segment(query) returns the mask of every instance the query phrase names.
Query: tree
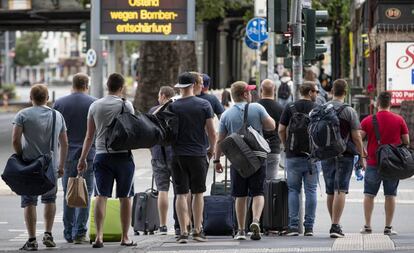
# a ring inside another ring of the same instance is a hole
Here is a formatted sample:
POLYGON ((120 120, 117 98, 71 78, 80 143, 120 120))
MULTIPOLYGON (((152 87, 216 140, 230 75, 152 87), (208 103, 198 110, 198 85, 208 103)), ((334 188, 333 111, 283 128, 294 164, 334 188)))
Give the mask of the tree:
POLYGON ((15 59, 15 64, 19 66, 34 66, 42 63, 47 56, 47 53, 42 51, 42 49, 40 46, 40 40, 41 34, 37 32, 26 32, 28 33, 23 33, 21 37, 16 40, 16 44, 15 51, 16 54, 15 59))
POLYGON ((332 55, 332 57, 340 57, 340 73, 336 73, 338 77, 344 77, 349 76, 350 67, 349 65, 350 59, 348 34, 350 30, 350 12, 351 0, 313 0, 312 3, 314 9, 324 9, 328 10, 329 16, 329 22, 328 24, 329 28, 332 32, 334 43, 334 47, 341 50, 340 54, 332 55))
MULTIPOLYGON (((138 69, 138 88, 135 95, 134 106, 141 111, 148 111, 151 106, 155 105, 159 88, 164 85, 172 85, 176 82, 176 78, 179 72, 197 70, 197 64, 195 52, 195 45, 194 41, 182 41, 152 42, 148 41, 141 44, 140 49, 140 59, 138 69)), ((246 6, 252 7, 251 1, 247 0, 196 0, 196 21, 199 23, 214 19, 222 18, 226 16, 229 10, 236 10, 246 6)))

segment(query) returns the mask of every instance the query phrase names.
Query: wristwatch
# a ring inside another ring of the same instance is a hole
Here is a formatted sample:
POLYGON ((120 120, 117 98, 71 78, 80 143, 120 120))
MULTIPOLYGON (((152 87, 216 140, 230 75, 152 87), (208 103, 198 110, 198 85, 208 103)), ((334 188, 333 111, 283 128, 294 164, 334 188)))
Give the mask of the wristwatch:
POLYGON ((215 159, 214 161, 213 159, 213 164, 221 163, 220 162, 220 160, 219 159, 215 159))

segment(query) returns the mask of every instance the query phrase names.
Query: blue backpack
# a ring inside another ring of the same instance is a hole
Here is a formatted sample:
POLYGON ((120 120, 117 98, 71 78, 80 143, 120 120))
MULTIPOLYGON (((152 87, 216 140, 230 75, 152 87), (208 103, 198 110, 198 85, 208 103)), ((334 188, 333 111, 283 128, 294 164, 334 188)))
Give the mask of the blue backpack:
POLYGON ((323 160, 340 156, 347 150, 347 142, 343 138, 340 131, 340 120, 338 115, 349 105, 345 104, 336 109, 334 107, 332 103, 326 103, 315 108, 311 111, 310 116, 310 123, 308 128, 309 136, 311 144, 311 156, 316 159, 323 160))

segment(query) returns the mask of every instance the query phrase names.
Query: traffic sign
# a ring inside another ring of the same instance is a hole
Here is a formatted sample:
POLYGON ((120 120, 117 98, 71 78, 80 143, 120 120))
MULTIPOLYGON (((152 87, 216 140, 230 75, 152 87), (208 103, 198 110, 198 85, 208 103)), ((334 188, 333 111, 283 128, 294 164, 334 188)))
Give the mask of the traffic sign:
POLYGON ((246 36, 251 40, 254 42, 262 42, 266 40, 267 40, 268 36, 267 27, 267 23, 266 19, 262 18, 252 18, 248 23, 246 29, 246 36))
MULTIPOLYGON (((253 41, 246 36, 243 38, 245 38, 245 42, 247 46, 251 49, 255 50, 258 49, 258 45, 259 43, 253 41)), ((260 47, 265 43, 261 42, 260 45, 260 47)))
POLYGON ((86 65, 89 67, 94 67, 96 65, 97 61, 97 55, 95 50, 93 49, 89 49, 86 54, 86 65))

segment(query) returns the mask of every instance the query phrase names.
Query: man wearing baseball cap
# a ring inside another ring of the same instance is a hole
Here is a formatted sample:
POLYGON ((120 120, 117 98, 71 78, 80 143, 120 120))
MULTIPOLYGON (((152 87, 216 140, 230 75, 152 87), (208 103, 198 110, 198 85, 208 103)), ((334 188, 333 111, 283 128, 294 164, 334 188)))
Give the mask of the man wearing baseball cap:
POLYGON ((217 98, 217 97, 213 95, 208 93, 208 90, 211 83, 211 81, 210 77, 206 74, 202 74, 203 83, 203 87, 200 94, 196 96, 203 99, 204 99, 208 101, 212 107, 214 113, 214 115, 215 113, 219 120, 221 115, 224 111, 224 107, 223 106, 217 98))
MULTIPOLYGON (((252 209, 253 215, 253 221, 249 227, 252 233, 251 240, 259 240, 261 239, 259 222, 264 205, 264 182, 266 175, 266 167, 264 163, 256 173, 247 178, 242 177, 233 166, 230 166, 231 174, 231 179, 232 195, 236 199, 235 203, 236 213, 238 224, 238 231, 234 238, 236 240, 246 240, 245 228, 247 199, 249 194, 253 199, 252 209)), ((235 104, 230 108, 224 112, 220 120, 219 129, 219 135, 217 144, 219 144, 226 136, 238 131, 242 127, 244 115, 245 105, 251 101, 251 91, 256 89, 256 85, 250 85, 241 81, 237 81, 231 85, 231 93, 235 104)), ((263 106, 257 103, 251 103, 248 107, 247 123, 257 131, 262 134, 262 130, 271 131, 275 129, 275 122, 268 114, 263 106)), ((224 170, 220 162, 221 150, 219 145, 216 145, 216 150, 214 164, 217 172, 220 173, 224 170)))
POLYGON ((203 194, 206 190, 206 180, 208 161, 211 157, 215 148, 216 138, 213 122, 214 115, 211 107, 208 101, 194 96, 202 91, 202 82, 197 82, 191 73, 186 72, 181 74, 175 87, 180 89, 180 93, 182 97, 170 105, 170 110, 178 116, 179 122, 179 128, 177 141, 172 146, 173 150, 172 173, 175 189, 177 196, 176 205, 176 209, 180 225, 181 234, 176 241, 179 243, 188 243, 188 227, 190 220, 187 200, 190 196, 189 191, 191 190, 193 201, 192 209, 194 224, 193 239, 197 241, 203 242, 207 240, 201 229, 202 218, 204 205, 203 194), (205 149, 206 137, 211 144, 208 150, 205 149))

